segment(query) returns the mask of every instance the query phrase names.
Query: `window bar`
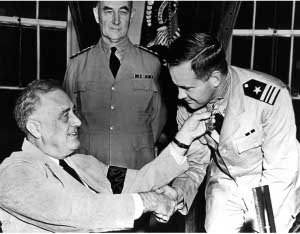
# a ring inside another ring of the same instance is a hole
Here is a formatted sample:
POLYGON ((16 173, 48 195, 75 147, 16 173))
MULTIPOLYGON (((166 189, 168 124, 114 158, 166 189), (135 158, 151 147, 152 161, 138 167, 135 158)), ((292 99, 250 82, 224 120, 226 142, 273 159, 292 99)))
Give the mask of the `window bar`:
MULTIPOLYGON (((37 24, 41 25, 39 26, 41 27, 53 29, 65 30, 67 26, 67 22, 65 21, 50 20, 40 19, 39 18, 38 23, 35 17, 33 20, 32 18, 22 18, 21 25, 22 23, 22 27, 25 27, 36 28, 37 24)), ((2 16, 0 14, 0 25, 12 26, 13 27, 18 27, 19 24, 18 17, 12 16, 14 17, 2 16)))
POLYGON ((20 17, 18 18, 19 24, 19 50, 18 67, 18 86, 21 87, 23 86, 22 77, 22 28, 21 19, 20 17))
MULTIPOLYGON (((293 89, 291 87, 292 83, 292 71, 293 65, 292 67, 293 62, 293 58, 294 44, 294 32, 293 34, 294 26, 295 10, 296 6, 296 2, 294 0, 293 2, 292 15, 291 28, 292 32, 291 37, 290 56, 289 71, 288 83, 288 87, 289 87, 291 91, 293 89)), ((293 93, 292 94, 293 96, 293 93)))
POLYGON ((66 45, 67 49, 66 64, 70 63, 69 62, 69 59, 71 55, 71 42, 72 44, 71 40, 72 36, 71 25, 72 18, 71 20, 71 15, 69 6, 68 5, 67 21, 67 41, 66 45))
POLYGON ((39 15, 39 1, 36 1, 36 12, 37 28, 37 80, 41 79, 40 78, 40 32, 39 15))
POLYGON ((250 69, 253 69, 254 59, 255 43, 255 29, 256 13, 256 1, 252 2, 254 3, 253 6, 253 14, 252 29, 252 41, 251 54, 251 58, 250 69))

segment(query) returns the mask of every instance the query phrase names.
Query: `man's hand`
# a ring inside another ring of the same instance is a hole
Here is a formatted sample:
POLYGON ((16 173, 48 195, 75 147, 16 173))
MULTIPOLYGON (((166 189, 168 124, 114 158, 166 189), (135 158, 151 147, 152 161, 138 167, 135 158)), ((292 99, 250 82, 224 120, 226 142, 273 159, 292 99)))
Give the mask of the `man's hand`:
POLYGON ((153 212, 156 214, 160 214, 160 222, 168 222, 168 221, 171 216, 175 211, 176 202, 168 196, 163 194, 158 193, 154 191, 149 191, 151 192, 143 192, 139 193, 142 199, 144 207, 144 213, 147 212, 153 212))
MULTIPOLYGON (((161 187, 155 186, 151 189, 156 191, 155 192, 166 195, 167 196, 171 199, 172 199, 176 202, 176 206, 173 213, 177 210, 182 208, 184 203, 183 202, 183 195, 180 189, 176 188, 177 187, 173 188, 167 185, 161 187)), ((161 214, 157 214, 156 212, 156 219, 159 221, 163 218, 161 214)), ((172 213, 169 218, 173 215, 172 213)))
POLYGON ((201 136, 207 131, 205 121, 203 120, 206 120, 211 117, 211 112, 204 112, 200 109, 192 114, 185 122, 180 130, 176 135, 176 139, 181 142, 187 145, 191 144, 193 140, 201 136))

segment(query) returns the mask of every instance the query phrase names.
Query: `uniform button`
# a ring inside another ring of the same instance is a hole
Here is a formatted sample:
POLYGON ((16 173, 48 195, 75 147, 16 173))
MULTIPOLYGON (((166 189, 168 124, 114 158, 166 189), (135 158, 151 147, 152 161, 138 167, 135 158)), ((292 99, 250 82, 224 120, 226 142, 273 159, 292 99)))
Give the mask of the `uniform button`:
POLYGON ((111 109, 114 110, 115 108, 115 106, 113 105, 111 105, 111 109))
POLYGON ((148 91, 148 88, 146 87, 144 87, 144 90, 148 91))
POLYGON ((113 86, 111 89, 114 91, 117 89, 113 86))
POLYGON ((110 130, 113 131, 115 127, 114 126, 110 126, 110 130))

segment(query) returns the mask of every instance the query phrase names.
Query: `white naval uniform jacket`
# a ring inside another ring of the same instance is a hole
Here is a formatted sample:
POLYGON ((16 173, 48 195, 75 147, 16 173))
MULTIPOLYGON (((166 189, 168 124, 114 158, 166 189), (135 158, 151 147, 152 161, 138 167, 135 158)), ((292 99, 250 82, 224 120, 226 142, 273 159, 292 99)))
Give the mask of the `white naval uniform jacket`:
MULTIPOLYGON (((297 199, 299 186, 299 144, 296 138, 296 129, 294 113, 291 98, 286 86, 279 80, 269 75, 255 71, 229 66, 229 71, 231 78, 229 92, 229 98, 222 129, 221 129, 218 149, 231 175, 236 181, 242 192, 252 193, 252 188, 263 185, 269 185, 276 227, 277 231, 287 232, 292 225, 293 218, 298 212, 300 203, 297 199)), ((187 154, 203 154, 202 166, 192 172, 190 171, 176 179, 173 184, 183 190, 185 197, 186 205, 181 212, 186 214, 197 192, 198 186, 202 183, 206 170, 207 165, 209 165, 206 188, 206 225, 212 220, 232 192, 234 181, 217 168, 216 163, 210 160, 210 152, 207 145, 203 144, 198 140, 193 142, 187 154)), ((178 107, 177 120, 180 128, 190 114, 185 107, 178 107)), ((224 163, 219 158, 218 163, 225 169, 224 163)))

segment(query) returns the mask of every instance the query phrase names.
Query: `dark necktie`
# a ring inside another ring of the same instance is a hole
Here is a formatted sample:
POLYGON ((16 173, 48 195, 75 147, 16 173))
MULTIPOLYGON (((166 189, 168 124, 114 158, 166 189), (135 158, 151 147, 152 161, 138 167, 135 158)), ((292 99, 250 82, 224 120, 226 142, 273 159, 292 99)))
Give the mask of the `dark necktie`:
POLYGON ((220 113, 216 113, 215 116, 215 122, 216 120, 215 125, 215 130, 220 134, 224 119, 224 118, 220 113))
POLYGON ((118 70, 120 66, 120 62, 118 58, 115 53, 117 49, 115 48, 117 47, 111 47, 110 63, 109 66, 112 73, 114 77, 116 77, 118 70))
MULTIPOLYGON (((211 150, 211 155, 217 166, 223 173, 227 175, 231 178, 232 178, 224 161, 222 157, 219 152, 217 146, 216 148, 210 144, 208 142, 208 146, 211 150), (223 162, 221 163, 225 166, 223 168, 219 163, 219 162, 223 162)), ((217 113, 213 116, 215 116, 215 122, 214 124, 215 128, 214 128, 218 133, 220 135, 221 130, 224 119, 223 115, 219 114, 221 113, 217 113)), ((210 138, 210 139, 214 140, 211 138, 210 138)), ((218 143, 217 144, 218 146, 218 143)))
POLYGON ((121 194, 124 184, 126 174, 127 170, 127 168, 118 167, 114 166, 109 166, 109 169, 107 175, 108 180, 110 181, 112 190, 114 194, 121 194))
POLYGON ((69 166, 64 160, 59 160, 59 165, 68 173, 79 182, 82 184, 83 184, 83 183, 74 169, 69 166))

